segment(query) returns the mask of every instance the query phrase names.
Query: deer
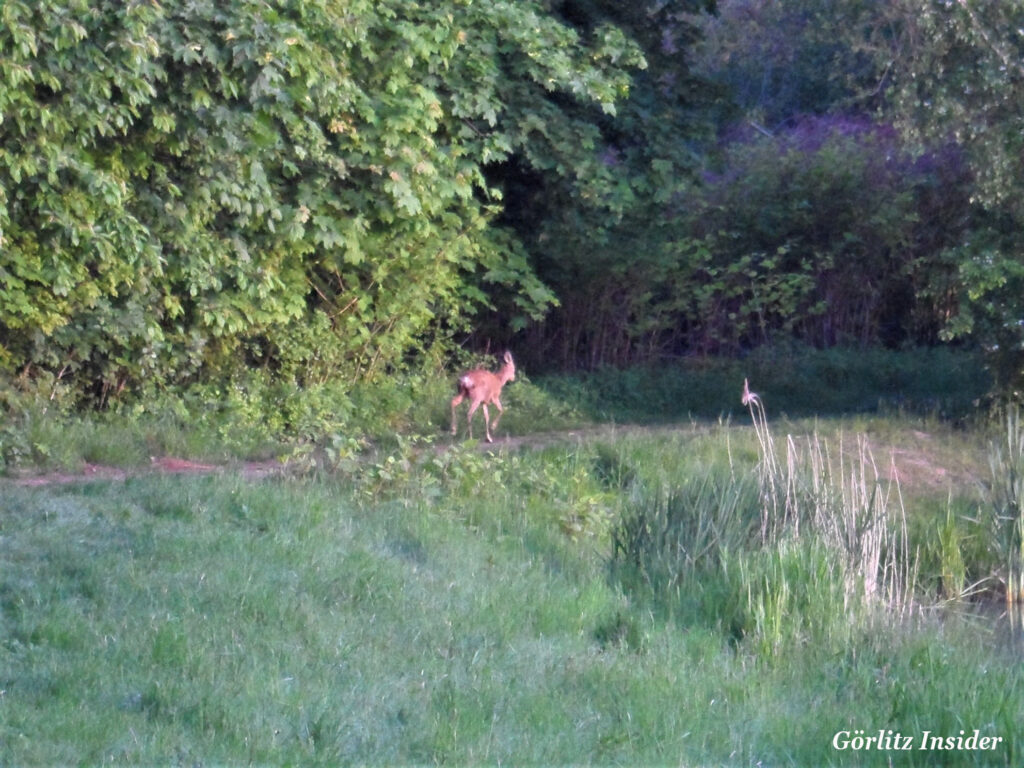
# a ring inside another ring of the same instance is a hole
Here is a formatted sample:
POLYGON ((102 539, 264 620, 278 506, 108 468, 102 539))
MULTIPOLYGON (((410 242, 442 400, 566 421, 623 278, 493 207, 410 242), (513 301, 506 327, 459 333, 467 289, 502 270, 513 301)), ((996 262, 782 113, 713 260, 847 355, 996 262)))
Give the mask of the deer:
POLYGON ((472 439, 472 418, 478 407, 483 405, 486 441, 493 444, 488 408, 488 404, 492 403, 499 410, 492 426, 496 429, 503 413, 503 408, 500 400, 501 390, 505 384, 515 379, 515 367, 511 353, 506 351, 503 357, 504 365, 495 373, 482 369, 475 369, 464 373, 459 379, 457 384, 458 392, 451 402, 452 420, 451 433, 454 437, 457 433, 457 408, 467 397, 470 402, 467 417, 468 434, 472 439))

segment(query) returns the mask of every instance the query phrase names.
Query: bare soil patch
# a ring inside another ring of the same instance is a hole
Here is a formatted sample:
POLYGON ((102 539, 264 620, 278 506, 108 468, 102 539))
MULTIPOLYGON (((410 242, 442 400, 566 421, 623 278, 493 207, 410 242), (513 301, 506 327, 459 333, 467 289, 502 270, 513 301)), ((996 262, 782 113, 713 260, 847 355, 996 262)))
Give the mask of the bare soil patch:
POLYGON ((982 480, 981 469, 977 459, 961 448, 948 444, 939 436, 915 430, 897 445, 868 441, 881 474, 888 479, 898 481, 902 487, 936 492, 947 491, 953 488, 976 488, 982 480))
POLYGON ((198 475, 235 473, 243 477, 253 479, 284 474, 288 465, 276 460, 236 462, 224 465, 194 461, 176 457, 153 457, 149 466, 133 468, 123 468, 87 463, 78 471, 64 471, 37 473, 14 476, 5 480, 15 485, 26 487, 37 487, 68 484, 98 480, 123 481, 130 477, 159 474, 173 474, 198 475))
MULTIPOLYGON (((960 447, 944 443, 943 438, 924 432, 914 431, 901 434, 897 439, 869 438, 868 445, 881 478, 898 482, 903 488, 935 492, 947 491, 953 487, 975 487, 980 480, 980 465, 960 447)), ((129 478, 155 474, 199 475, 218 474, 234 474, 249 479, 287 475, 294 467, 280 460, 236 461, 221 464, 168 456, 151 458, 150 465, 126 468, 86 463, 77 471, 69 470, 26 473, 0 478, 0 482, 26 487, 38 487, 96 481, 123 481, 129 478)), ((545 449, 554 445, 581 444, 597 440, 613 440, 624 435, 664 435, 682 431, 692 432, 695 427, 665 426, 608 425, 517 435, 498 435, 493 443, 478 441, 476 448, 483 453, 498 453, 545 449)), ((462 436, 452 439, 445 437, 433 444, 434 450, 440 453, 465 440, 462 436)))

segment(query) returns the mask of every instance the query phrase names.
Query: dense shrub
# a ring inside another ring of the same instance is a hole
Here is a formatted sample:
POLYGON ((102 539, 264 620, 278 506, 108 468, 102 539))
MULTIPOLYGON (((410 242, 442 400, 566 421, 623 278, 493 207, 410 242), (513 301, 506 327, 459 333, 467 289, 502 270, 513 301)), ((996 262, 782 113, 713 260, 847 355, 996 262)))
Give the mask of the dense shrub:
POLYGON ((512 293, 517 315, 536 315, 553 297, 533 276, 516 242, 491 223, 500 194, 483 175, 484 167, 516 155, 544 164, 556 155, 573 179, 580 178, 591 126, 570 112, 578 102, 610 113, 627 87, 629 69, 643 62, 634 46, 612 27, 600 26, 585 38, 531 2, 413 4, 402 1, 339 3, 329 0, 292 4, 215 1, 148 3, 11 0, 0 7, 0 238, 0 373, 61 377, 83 399, 103 404, 126 393, 152 394, 164 386, 243 380, 247 369, 265 369, 291 385, 364 380, 400 367, 424 348, 441 345, 486 298, 485 288, 512 293), (546 143, 528 138, 538 112, 559 137, 546 143), (567 101, 563 111, 550 98, 557 92, 567 101))
POLYGON ((754 131, 725 145, 719 172, 709 172, 691 219, 692 234, 704 244, 691 274, 690 344, 700 349, 735 350, 786 335, 817 345, 934 343, 952 309, 949 289, 952 268, 940 251, 962 236, 969 192, 967 175, 957 152, 938 152, 916 159, 906 152, 894 131, 861 119, 829 117, 803 120, 771 137, 754 131))

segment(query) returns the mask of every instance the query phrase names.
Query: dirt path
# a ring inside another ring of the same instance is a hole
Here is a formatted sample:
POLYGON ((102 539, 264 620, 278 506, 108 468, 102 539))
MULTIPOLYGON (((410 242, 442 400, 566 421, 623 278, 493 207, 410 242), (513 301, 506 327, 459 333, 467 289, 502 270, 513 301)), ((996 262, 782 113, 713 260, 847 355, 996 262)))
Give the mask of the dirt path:
POLYGON ((123 481, 131 477, 159 474, 183 474, 202 475, 234 472, 243 477, 254 479, 286 474, 288 465, 275 460, 238 462, 222 465, 198 462, 174 457, 152 458, 149 467, 123 468, 87 463, 78 472, 64 471, 19 475, 1 479, 0 482, 26 487, 38 487, 95 481, 123 481))
MULTIPOLYGON (((176 457, 153 457, 149 465, 125 468, 85 462, 80 470, 36 471, 28 470, 8 476, 0 476, 0 486, 7 484, 23 487, 43 487, 95 481, 124 481, 128 478, 163 474, 186 475, 235 474, 248 479, 285 476, 295 471, 294 465, 277 460, 251 461, 234 461, 222 464, 195 461, 176 457)), ((560 443, 590 440, 604 434, 609 435, 614 432, 605 427, 500 438, 490 444, 481 441, 477 446, 478 451, 498 453, 527 449, 536 450, 560 443)), ((446 439, 440 439, 433 445, 438 452, 446 451, 454 444, 446 439)))
MULTIPOLYGON (((903 435, 899 445, 868 438, 868 446, 882 479, 896 480, 906 489, 941 491, 952 486, 975 486, 978 481, 978 465, 931 434, 915 431, 903 435)), ((0 478, 0 486, 7 484, 24 487, 41 487, 95 481, 123 481, 133 477, 164 474, 187 475, 233 474, 249 479, 286 476, 298 471, 296 466, 279 460, 237 461, 221 464, 195 461, 174 457, 153 458, 148 466, 124 468, 87 463, 78 471, 71 470, 23 474, 0 478)), ((544 449, 552 446, 581 444, 601 440, 613 440, 626 436, 644 436, 705 433, 714 430, 714 425, 668 425, 664 426, 604 425, 592 427, 500 437, 493 443, 479 442, 475 447, 482 453, 501 453, 544 449)), ((454 442, 446 435, 432 444, 433 450, 442 453, 461 441, 461 437, 454 442)), ((843 445, 843 453, 854 449, 855 441, 843 445)), ((776 442, 783 438, 782 434, 776 434, 776 442)))
POLYGON ((985 478, 982 463, 965 451, 943 444, 936 436, 923 432, 915 431, 908 434, 908 441, 898 446, 879 444, 869 440, 869 444, 880 472, 885 477, 899 481, 902 487, 914 489, 924 489, 938 492, 955 488, 978 488, 985 478))

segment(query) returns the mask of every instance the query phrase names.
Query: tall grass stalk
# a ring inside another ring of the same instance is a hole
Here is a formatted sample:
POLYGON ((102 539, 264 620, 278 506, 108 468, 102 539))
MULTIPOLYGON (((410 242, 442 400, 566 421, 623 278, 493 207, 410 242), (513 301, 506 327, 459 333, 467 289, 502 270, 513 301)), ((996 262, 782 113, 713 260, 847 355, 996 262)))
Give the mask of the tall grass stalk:
POLYGON ((753 486, 739 479, 709 472, 704 476, 669 487, 655 489, 641 488, 636 490, 631 509, 612 533, 613 558, 631 564, 648 587, 677 592, 686 584, 695 589, 702 588, 698 575, 717 572, 725 567, 730 553, 745 548, 753 535, 747 514, 751 507, 753 486))
MULTIPOLYGON (((750 391, 748 381, 744 380, 742 403, 749 408, 755 432, 760 448, 761 461, 758 466, 762 496, 761 513, 761 538, 766 542, 775 538, 777 526, 784 526, 790 522, 788 519, 791 506, 787 503, 782 504, 780 516, 780 495, 778 482, 787 476, 793 477, 792 473, 784 472, 779 465, 772 435, 768 425, 766 412, 759 395, 750 391)), ((790 499, 789 488, 781 500, 786 502, 790 499)), ((798 521, 794 521, 795 525, 799 525, 798 521)))
POLYGON ((964 535, 953 514, 951 501, 947 507, 945 521, 938 526, 938 537, 941 590, 945 598, 955 600, 967 596, 978 584, 967 586, 967 568, 963 554, 964 535))
POLYGON ((1006 439, 1004 445, 992 444, 989 454, 990 480, 983 490, 988 506, 988 526, 991 538, 998 552, 1004 571, 1002 575, 1005 582, 1007 603, 1024 603, 1024 428, 1019 407, 1007 411, 1005 425, 1006 439))

